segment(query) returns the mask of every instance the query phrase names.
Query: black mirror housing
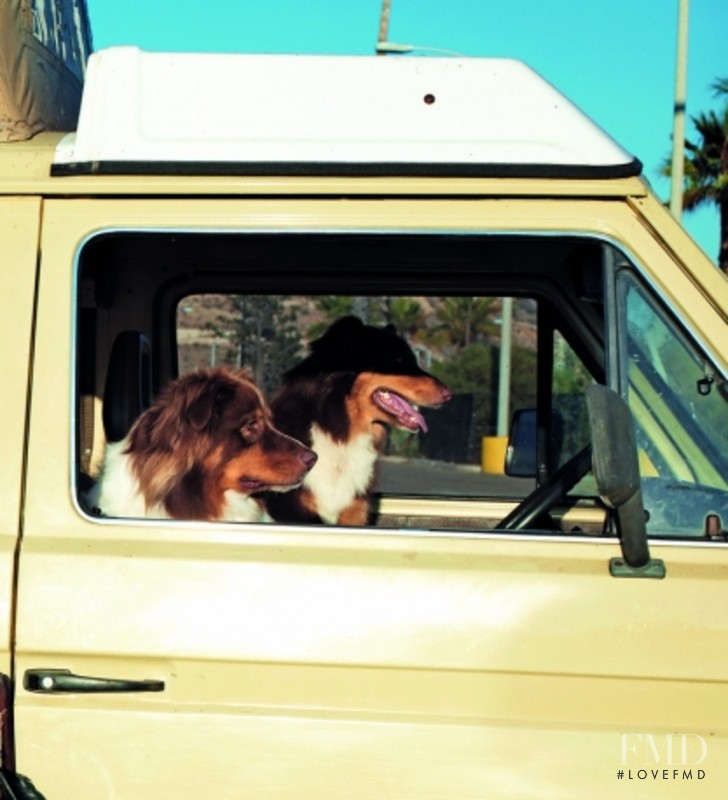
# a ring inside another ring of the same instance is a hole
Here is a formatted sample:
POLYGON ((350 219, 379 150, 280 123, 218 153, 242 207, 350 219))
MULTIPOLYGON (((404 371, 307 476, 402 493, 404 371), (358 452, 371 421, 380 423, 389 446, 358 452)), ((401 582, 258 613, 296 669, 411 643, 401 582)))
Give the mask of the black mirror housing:
POLYGON ((536 409, 532 408, 519 409, 514 412, 511 423, 505 461, 505 474, 512 477, 532 478, 536 476, 537 470, 537 422, 536 409))
POLYGON ((637 447, 631 412, 625 401, 615 392, 605 386, 593 385, 586 390, 587 403, 592 439, 592 468, 600 497, 609 508, 614 510, 623 556, 623 564, 611 563, 612 574, 623 567, 625 571, 618 574, 651 577, 665 577, 664 565, 660 562, 651 560, 647 540, 645 511, 643 507, 637 447))

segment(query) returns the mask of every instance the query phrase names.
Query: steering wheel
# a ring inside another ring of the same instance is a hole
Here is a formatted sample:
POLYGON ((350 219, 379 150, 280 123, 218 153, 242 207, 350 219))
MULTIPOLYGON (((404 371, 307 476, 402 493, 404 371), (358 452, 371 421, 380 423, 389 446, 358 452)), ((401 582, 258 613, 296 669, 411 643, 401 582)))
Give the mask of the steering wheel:
POLYGON ((528 529, 542 515, 546 513, 586 475, 591 468, 591 445, 587 445, 562 465, 528 496, 496 526, 498 530, 519 530, 528 529))

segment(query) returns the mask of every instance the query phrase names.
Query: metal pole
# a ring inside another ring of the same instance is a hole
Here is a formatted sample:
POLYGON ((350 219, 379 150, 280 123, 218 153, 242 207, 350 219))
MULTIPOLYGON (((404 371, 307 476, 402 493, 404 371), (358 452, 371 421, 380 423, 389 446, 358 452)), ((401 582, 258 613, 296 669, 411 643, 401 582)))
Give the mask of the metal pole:
POLYGON ((498 405, 496 431, 497 436, 507 436, 509 427, 510 380, 511 372, 512 309, 512 297, 504 297, 502 301, 501 326, 501 338, 499 354, 498 405))
POLYGON ((687 58, 689 0, 679 0, 674 109, 673 134, 673 145, 671 169, 671 186, 670 211, 677 220, 681 220, 684 174, 684 156, 687 58))
MULTIPOLYGON (((390 13, 391 5, 391 0, 383 0, 380 18, 379 30, 377 44, 388 42, 390 13)), ((375 47, 375 52, 379 55, 385 55, 387 52, 380 51, 378 47, 375 47)))

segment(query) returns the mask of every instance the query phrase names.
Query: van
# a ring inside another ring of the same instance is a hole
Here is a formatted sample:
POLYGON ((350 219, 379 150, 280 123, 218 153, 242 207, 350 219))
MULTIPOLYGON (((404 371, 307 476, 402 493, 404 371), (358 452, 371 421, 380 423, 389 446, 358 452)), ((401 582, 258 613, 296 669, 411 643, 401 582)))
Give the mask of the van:
POLYGON ((3 340, 0 535, 0 672, 2 676, 2 796, 22 798, 353 798, 718 798, 728 782, 728 544, 728 283, 650 190, 638 160, 521 62, 495 59, 171 54, 112 47, 90 57, 77 129, 0 145, 0 322, 3 340), (331 321, 352 313, 378 326, 393 322, 426 369, 451 388, 453 400, 426 415, 428 434, 387 433, 370 515, 365 525, 204 522, 103 515, 88 502, 109 443, 120 440, 163 388, 179 375, 218 363, 248 368, 267 398, 331 321))

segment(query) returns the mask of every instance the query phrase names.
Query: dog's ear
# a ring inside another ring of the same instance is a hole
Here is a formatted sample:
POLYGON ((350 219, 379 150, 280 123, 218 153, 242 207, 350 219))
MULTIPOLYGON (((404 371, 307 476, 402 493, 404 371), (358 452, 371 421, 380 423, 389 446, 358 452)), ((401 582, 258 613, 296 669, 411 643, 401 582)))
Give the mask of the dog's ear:
MULTIPOLYGON (((319 358, 323 354, 330 368, 334 368, 330 364, 332 358, 338 363, 349 350, 351 341, 357 337, 364 325, 361 319, 353 315, 348 315, 335 320, 321 336, 310 343, 309 350, 314 358, 319 358)), ((295 375, 308 361, 304 361, 289 372, 291 376, 295 375)))
POLYGON ((217 375, 210 379, 200 381, 190 386, 190 390, 186 399, 184 414, 189 423, 195 431, 201 432, 219 419, 221 410, 235 396, 235 388, 233 384, 222 376, 217 375))
POLYGON ((216 402, 216 393, 210 389, 202 392, 191 400, 188 404, 185 410, 185 415, 194 430, 199 432, 205 429, 208 425, 213 416, 216 402))
POLYGON ((359 317, 352 315, 347 315, 334 321, 321 338, 347 336, 353 335, 359 332, 364 323, 359 317))
POLYGON ((133 448, 138 451, 155 450, 170 450, 190 436, 200 433, 216 423, 226 405, 235 394, 235 379, 222 374, 212 375, 202 372, 188 374, 168 385, 155 402, 137 421, 130 434, 133 448))

